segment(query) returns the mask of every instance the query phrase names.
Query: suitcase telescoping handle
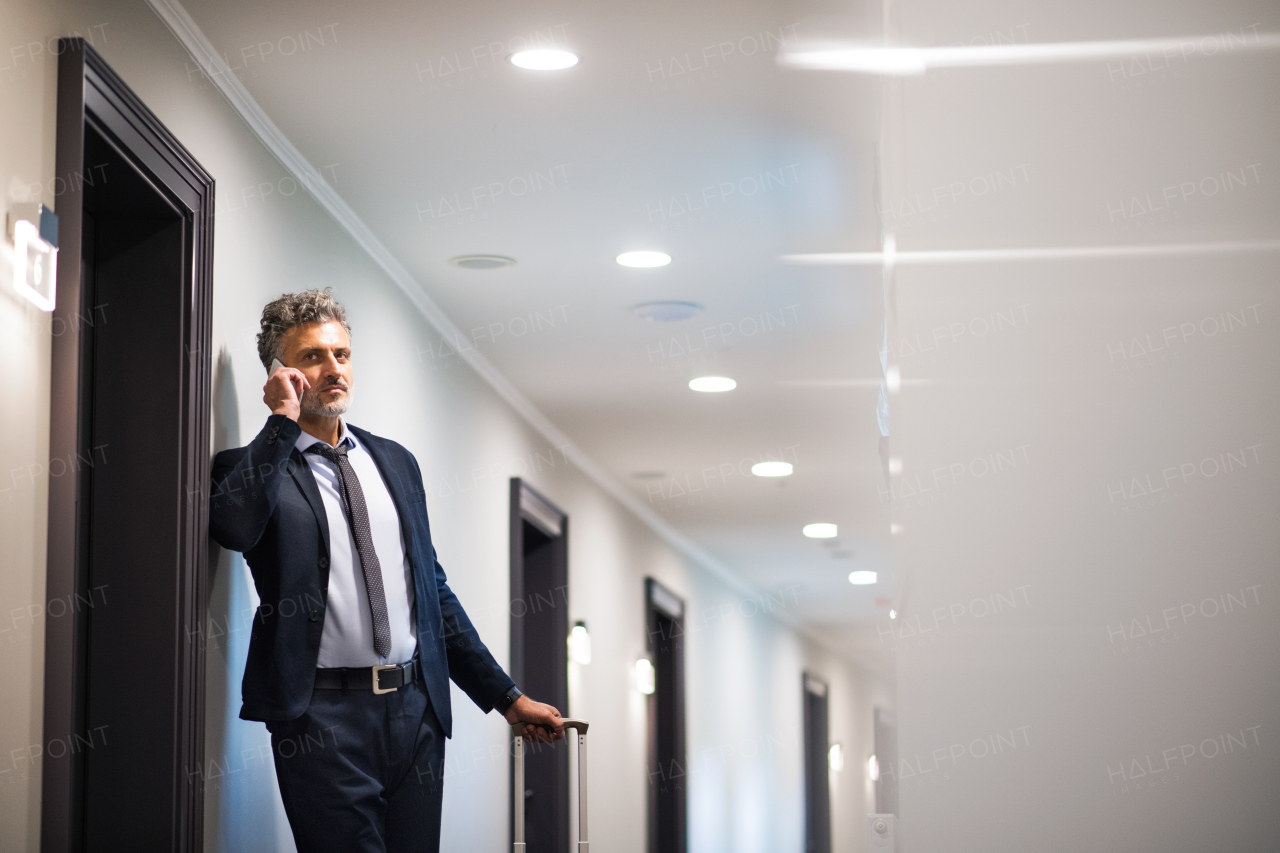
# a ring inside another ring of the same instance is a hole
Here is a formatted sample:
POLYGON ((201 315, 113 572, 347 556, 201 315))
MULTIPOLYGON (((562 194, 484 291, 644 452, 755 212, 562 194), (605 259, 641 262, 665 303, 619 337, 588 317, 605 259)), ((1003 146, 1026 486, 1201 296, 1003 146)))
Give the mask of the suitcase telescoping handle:
MULTIPOLYGON (((513 830, 513 853, 525 853, 525 832, 524 759, 525 739, 522 734, 524 723, 511 726, 514 739, 513 830)), ((578 745, 577 771, 579 794, 579 832, 578 853, 589 853, 586 774, 587 760, 587 738, 588 722, 564 718, 562 724, 564 729, 575 729, 578 745)))

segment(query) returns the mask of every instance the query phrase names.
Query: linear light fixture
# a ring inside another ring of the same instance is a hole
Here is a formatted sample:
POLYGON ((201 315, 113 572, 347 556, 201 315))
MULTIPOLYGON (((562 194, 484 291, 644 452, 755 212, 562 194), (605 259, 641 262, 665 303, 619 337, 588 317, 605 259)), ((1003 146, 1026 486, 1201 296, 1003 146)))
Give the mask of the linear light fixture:
POLYGON ((933 250, 875 252, 849 252, 790 254, 778 256, 782 263, 797 265, 832 265, 881 266, 887 261, 899 265, 916 265, 1057 260, 1083 260, 1137 258, 1274 251, 1280 250, 1280 240, 1257 240, 1170 244, 1023 248, 1007 249, 933 250))
POLYGON ((1280 34, 1251 32, 1249 27, 1242 27, 1240 32, 1169 38, 1079 42, 922 47, 858 45, 815 45, 811 48, 791 50, 779 54, 777 61, 780 66, 811 70, 832 70, 889 75, 919 75, 936 68, 994 67, 1120 60, 1157 54, 1167 60, 1276 49, 1280 48, 1280 34))

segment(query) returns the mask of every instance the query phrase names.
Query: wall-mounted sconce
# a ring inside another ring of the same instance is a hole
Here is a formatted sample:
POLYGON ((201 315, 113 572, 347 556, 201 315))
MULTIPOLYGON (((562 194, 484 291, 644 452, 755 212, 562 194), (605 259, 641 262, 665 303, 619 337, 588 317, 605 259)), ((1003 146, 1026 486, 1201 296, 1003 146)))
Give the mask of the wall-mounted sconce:
POLYGON ((58 236, 58 216, 41 204, 23 203, 12 206, 7 217, 7 232, 14 245, 14 289, 42 310, 51 313, 56 306, 56 271, 58 236))
POLYGON ((641 658, 636 661, 636 686, 639 691, 644 694, 649 695, 654 693, 656 689, 656 671, 651 660, 647 658, 641 658))
POLYGON ((828 763, 830 771, 839 773, 843 771, 844 767, 844 755, 842 746, 839 742, 831 744, 828 753, 828 763))
POLYGON ((576 663, 585 665, 591 663, 592 657, 591 639, 585 621, 577 620, 567 640, 570 659, 576 663))
POLYGON ((874 754, 868 758, 867 765, 868 777, 873 782, 878 781, 880 774, 878 760, 874 754))

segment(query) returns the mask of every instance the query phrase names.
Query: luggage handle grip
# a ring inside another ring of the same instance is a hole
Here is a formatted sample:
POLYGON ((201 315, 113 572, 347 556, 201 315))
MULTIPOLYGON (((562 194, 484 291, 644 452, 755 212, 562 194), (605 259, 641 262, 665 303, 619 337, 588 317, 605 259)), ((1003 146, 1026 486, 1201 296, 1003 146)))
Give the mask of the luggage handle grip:
MULTIPOLYGON (((589 724, 584 721, 573 719, 562 719, 562 728, 567 729, 573 729, 577 731, 581 734, 586 734, 588 729, 589 724)), ((513 735, 518 736, 523 736, 524 729, 526 725, 535 726, 538 724, 528 723, 518 723, 511 725, 513 735)))

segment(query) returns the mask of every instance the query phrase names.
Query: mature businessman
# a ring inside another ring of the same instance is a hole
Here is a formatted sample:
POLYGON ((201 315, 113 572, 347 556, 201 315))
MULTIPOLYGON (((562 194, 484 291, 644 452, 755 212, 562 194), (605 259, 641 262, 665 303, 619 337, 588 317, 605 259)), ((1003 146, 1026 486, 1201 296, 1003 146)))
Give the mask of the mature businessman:
POLYGON ((447 580, 432 543, 421 473, 414 456, 400 445, 343 422, 354 384, 350 330, 343 309, 326 289, 284 295, 264 308, 257 349, 265 367, 281 362, 264 385, 264 402, 272 413, 249 446, 220 452, 213 462, 210 533, 221 546, 244 553, 262 603, 254 619, 244 680, 241 718, 264 721, 270 731, 281 796, 300 853, 438 851, 445 738, 451 736, 450 678, 485 712, 495 708, 512 724, 526 723, 526 736, 544 742, 564 737, 559 711, 522 695, 485 647, 447 580))

